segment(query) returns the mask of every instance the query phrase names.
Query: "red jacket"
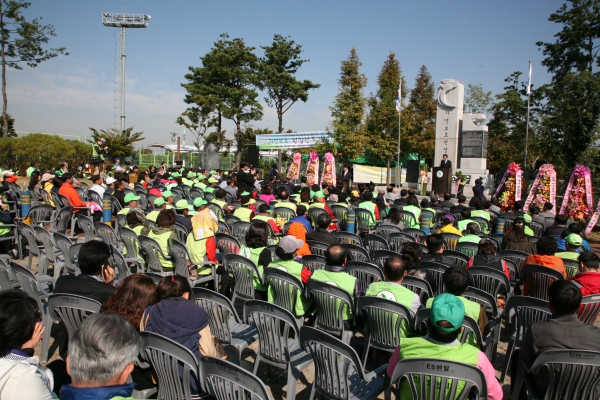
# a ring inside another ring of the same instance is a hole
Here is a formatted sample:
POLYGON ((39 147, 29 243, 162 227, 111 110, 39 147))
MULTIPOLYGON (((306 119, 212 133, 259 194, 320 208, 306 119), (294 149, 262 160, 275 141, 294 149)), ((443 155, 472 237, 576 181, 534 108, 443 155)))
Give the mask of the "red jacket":
MULTIPOLYGON (((63 183, 59 190, 59 194, 63 195, 68 198, 69 201, 73 207, 87 207, 87 203, 81 200, 75 189, 71 184, 63 183)), ((74 210, 75 213, 82 210, 74 210)))
POLYGON ((578 287, 579 285, 583 297, 591 295, 600 294, 600 272, 581 272, 572 277, 570 280, 575 282, 578 287))

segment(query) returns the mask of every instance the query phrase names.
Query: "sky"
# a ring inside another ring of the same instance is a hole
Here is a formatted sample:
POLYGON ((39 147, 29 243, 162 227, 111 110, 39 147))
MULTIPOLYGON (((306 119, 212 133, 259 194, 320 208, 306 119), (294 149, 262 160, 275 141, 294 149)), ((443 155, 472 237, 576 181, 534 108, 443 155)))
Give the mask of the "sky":
MULTIPOLYGON (((466 84, 480 84, 494 95, 503 92, 505 78, 515 71, 521 71, 526 77, 529 59, 533 62, 533 85, 538 86, 550 82, 550 76, 541 64, 543 55, 535 43, 540 40, 552 43, 561 26, 548 20, 549 15, 560 7, 564 1, 548 0, 503 0, 414 1, 394 0, 359 1, 351 0, 256 1, 158 0, 35 1, 23 14, 28 18, 43 17, 42 23, 54 25, 57 36, 51 39, 49 47, 66 47, 69 55, 51 59, 34 68, 7 71, 8 112, 14 118, 16 131, 53 133, 67 135, 90 135, 89 127, 104 129, 114 126, 114 100, 115 46, 117 29, 103 26, 100 15, 104 12, 146 13, 152 16, 148 28, 126 30, 126 126, 144 132, 143 146, 153 143, 170 143, 170 132, 183 133, 183 128, 174 122, 187 106, 184 101, 185 90, 181 87, 190 66, 201 66, 200 58, 211 49, 221 33, 228 33, 231 38, 241 37, 261 55, 260 45, 270 45, 275 34, 288 36, 303 47, 303 58, 311 60, 300 68, 297 77, 321 84, 320 89, 312 90, 306 103, 298 102, 284 116, 284 128, 300 132, 324 130, 331 120, 329 108, 337 92, 341 61, 347 58, 352 47, 356 48, 362 63, 361 72, 369 78, 365 96, 377 90, 377 76, 390 51, 395 53, 409 88, 413 87, 416 75, 422 64, 427 67, 437 87, 442 79, 454 78, 466 84)), ((277 113, 263 101, 264 119, 251 122, 252 127, 277 130, 277 113)), ((231 136, 235 126, 228 122, 223 125, 231 136)))

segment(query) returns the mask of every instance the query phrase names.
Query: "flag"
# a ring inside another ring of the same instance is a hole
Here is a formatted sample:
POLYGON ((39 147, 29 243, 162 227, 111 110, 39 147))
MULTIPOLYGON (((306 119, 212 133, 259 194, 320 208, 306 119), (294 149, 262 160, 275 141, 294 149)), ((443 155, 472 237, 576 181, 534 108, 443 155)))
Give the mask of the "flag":
POLYGON ((530 95, 531 93, 532 74, 532 63, 530 59, 529 62, 529 71, 527 83, 527 94, 530 95))
POLYGON ((401 82, 398 89, 395 105, 396 105, 396 109, 399 113, 401 110, 401 82))

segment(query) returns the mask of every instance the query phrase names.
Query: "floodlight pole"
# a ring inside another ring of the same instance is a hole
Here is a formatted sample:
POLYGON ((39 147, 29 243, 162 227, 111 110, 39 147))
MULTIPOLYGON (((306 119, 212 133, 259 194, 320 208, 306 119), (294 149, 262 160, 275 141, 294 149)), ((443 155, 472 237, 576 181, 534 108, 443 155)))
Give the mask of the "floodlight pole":
POLYGON ((121 28, 122 39, 121 54, 121 103, 120 128, 122 133, 125 129, 125 69, 126 51, 125 53, 126 45, 126 29, 124 25, 121 28))

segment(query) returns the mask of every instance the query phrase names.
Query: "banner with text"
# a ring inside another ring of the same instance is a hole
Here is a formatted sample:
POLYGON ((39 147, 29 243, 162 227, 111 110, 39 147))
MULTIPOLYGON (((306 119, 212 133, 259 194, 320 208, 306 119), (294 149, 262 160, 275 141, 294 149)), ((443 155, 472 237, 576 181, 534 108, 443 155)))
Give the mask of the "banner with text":
POLYGON ((261 150, 278 149, 287 149, 308 148, 313 147, 318 143, 325 140, 331 143, 332 139, 329 133, 323 131, 321 132, 305 132, 283 133, 279 133, 260 135, 256 135, 256 144, 261 150))
MULTIPOLYGON (((385 184, 387 175, 387 167, 380 167, 363 165, 353 164, 353 182, 358 183, 368 183, 372 182, 376 184, 385 184)), ((390 182, 395 184, 396 168, 391 168, 390 173, 390 182)), ((406 168, 402 168, 401 177, 401 181, 405 183, 406 175, 406 168)))

